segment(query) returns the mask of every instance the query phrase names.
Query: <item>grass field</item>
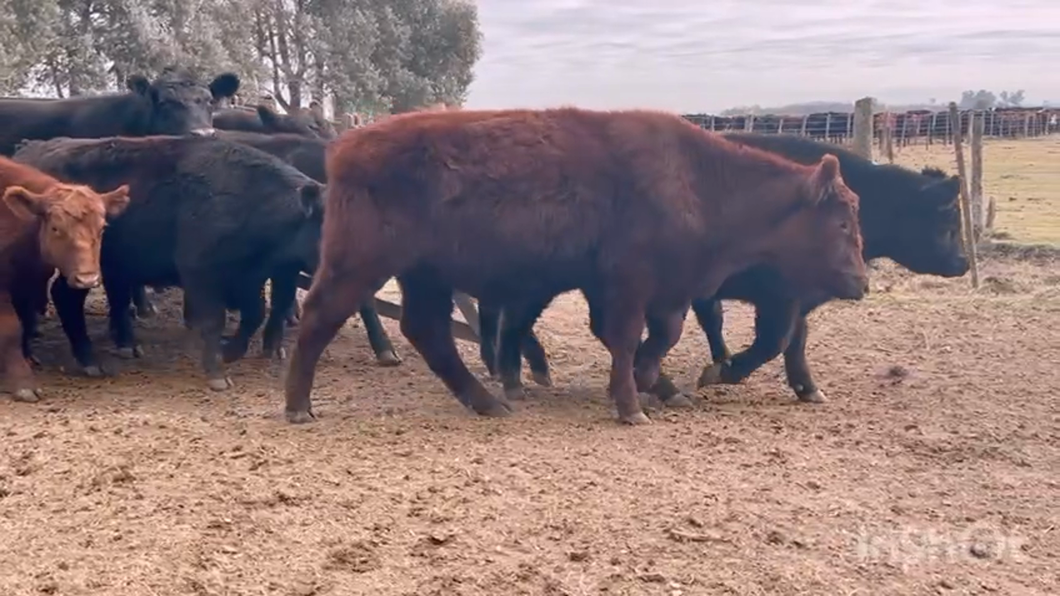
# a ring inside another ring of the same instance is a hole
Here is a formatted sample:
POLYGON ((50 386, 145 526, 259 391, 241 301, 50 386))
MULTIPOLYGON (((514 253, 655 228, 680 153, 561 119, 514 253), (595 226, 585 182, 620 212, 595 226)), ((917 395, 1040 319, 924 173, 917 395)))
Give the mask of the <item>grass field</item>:
MULTIPOLYGON (((739 385, 693 388, 710 352, 692 316, 664 365, 696 404, 680 411, 647 402, 654 424, 633 428, 616 425, 607 392, 610 356, 588 330, 586 304, 577 292, 558 297, 535 327, 552 363, 554 387, 531 385, 510 419, 481 419, 461 407, 389 319, 383 322, 404 362, 397 368, 377 367, 359 319, 351 319, 324 352, 313 393, 318 422, 295 427, 282 421, 284 364, 252 354, 228 368, 236 386, 221 395, 205 388, 197 339, 183 330, 179 290, 158 295, 159 316, 135 324, 145 354, 137 360, 120 360, 108 338, 105 300, 95 291, 86 310, 96 351, 114 376, 92 379, 74 375, 67 342, 52 312, 35 346, 44 398, 36 404, 0 402, 0 596, 715 596, 921 596, 977 594, 1055 596, 1060 585, 1060 416, 1056 394, 1060 384, 1060 278, 1055 251, 992 252, 981 261, 982 289, 972 291, 968 277, 946 279, 916 275, 884 260, 873 267, 871 292, 864 301, 828 303, 811 315, 807 356, 817 383, 829 399, 820 405, 796 404, 778 357, 739 385)), ((986 191, 1001 198, 998 224, 1020 242, 1060 242, 1060 149, 1057 138, 987 144, 986 191)), ((745 304, 725 303, 726 336, 733 350, 748 345, 754 314, 745 304)), ((950 147, 903 149, 902 163, 952 168, 950 147)), ((474 343, 458 342, 471 373, 487 380, 474 343)), ((400 300, 393 282, 380 297, 400 300)))
MULTIPOLYGON (((983 157, 984 169, 983 180, 985 197, 995 196, 997 208, 994 239, 1029 244, 1060 245, 1060 134, 1029 139, 984 139, 983 157)), ((935 144, 930 147, 922 144, 896 150, 895 163, 918 168, 928 165, 939 167, 948 172, 956 173, 956 159, 952 145, 935 144)), ((970 167, 970 152, 965 145, 965 161, 970 167)))

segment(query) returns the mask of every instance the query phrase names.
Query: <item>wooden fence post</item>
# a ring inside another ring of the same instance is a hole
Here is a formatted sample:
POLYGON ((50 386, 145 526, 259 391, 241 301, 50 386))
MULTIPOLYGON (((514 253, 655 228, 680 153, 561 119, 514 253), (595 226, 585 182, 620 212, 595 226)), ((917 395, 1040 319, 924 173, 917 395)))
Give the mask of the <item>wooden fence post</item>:
POLYGON ((983 167, 982 144, 984 132, 985 114, 973 110, 970 115, 971 120, 969 128, 970 137, 969 142, 971 152, 970 195, 971 211, 976 242, 982 238, 985 227, 983 196, 983 167))
POLYGON ((950 126, 953 136, 954 145, 960 183, 960 198, 964 232, 963 237, 966 254, 970 262, 971 274, 973 288, 978 289, 979 283, 976 242, 973 230, 968 185, 968 180, 962 144, 960 121, 960 114, 956 102, 949 102, 949 118, 950 126))
POLYGON ((893 142, 894 132, 895 116, 889 112, 884 114, 884 127, 882 132, 883 136, 883 151, 887 158, 889 163, 894 164, 894 147, 893 142))
POLYGON ((853 120, 853 132, 854 138, 853 147, 853 151, 864 158, 871 160, 873 152, 873 127, 872 98, 867 97, 855 101, 853 120))

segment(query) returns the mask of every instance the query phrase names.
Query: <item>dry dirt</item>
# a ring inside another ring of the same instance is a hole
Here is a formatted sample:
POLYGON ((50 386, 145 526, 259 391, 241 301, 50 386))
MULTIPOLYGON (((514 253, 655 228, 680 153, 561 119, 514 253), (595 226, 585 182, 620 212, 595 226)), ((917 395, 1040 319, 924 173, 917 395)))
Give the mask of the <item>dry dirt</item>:
MULTIPOLYGON (((389 321, 385 323, 405 361, 400 368, 376 368, 359 320, 344 328, 321 362, 315 394, 318 423, 299 427, 280 422, 282 367, 254 357, 231 368, 237 388, 223 395, 209 393, 198 368, 196 344, 179 323, 179 291, 158 299, 161 316, 138 324, 148 354, 141 361, 117 362, 121 374, 103 381, 66 376, 69 352, 53 317, 45 323, 38 349, 47 399, 36 405, 0 400, 0 594, 278 595, 885 594, 1056 594, 1060 585, 1060 401, 1060 273, 1054 260, 988 262, 983 265, 983 288, 973 294, 968 279, 947 280, 909 275, 886 263, 875 272, 873 294, 862 304, 830 304, 811 317, 810 360, 829 404, 797 406, 783 382, 778 359, 741 386, 703 390, 695 410, 650 412, 657 423, 636 429, 614 424, 606 396, 608 354, 590 335, 581 297, 564 295, 546 313, 537 329, 553 360, 555 388, 536 388, 514 417, 502 420, 477 419, 458 405, 389 321)), ((707 351, 701 333, 691 324, 666 363, 684 385, 692 384, 707 351)), ((749 310, 733 302, 727 309, 733 346, 750 339, 749 310)), ((89 308, 99 349, 108 350, 101 299, 89 308)), ((473 344, 461 344, 465 359, 482 374, 473 344)))

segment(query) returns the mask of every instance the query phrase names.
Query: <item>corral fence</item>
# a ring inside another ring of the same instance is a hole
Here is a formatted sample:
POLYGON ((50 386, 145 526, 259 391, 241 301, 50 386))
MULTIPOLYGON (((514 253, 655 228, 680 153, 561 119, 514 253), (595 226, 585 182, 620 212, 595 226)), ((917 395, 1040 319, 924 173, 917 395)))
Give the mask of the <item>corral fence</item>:
MULTIPOLYGON (((772 134, 795 134, 837 143, 851 142, 854 133, 856 112, 827 112, 796 116, 771 114, 723 116, 704 114, 691 114, 683 116, 704 129, 720 132, 739 131, 772 134)), ((1014 138, 1042 136, 1060 131, 1060 108, 1044 107, 1014 107, 980 110, 960 110, 961 132, 966 139, 970 132, 973 115, 982 115, 984 137, 1014 138)), ((920 142, 952 144, 955 130, 948 111, 917 110, 899 113, 884 111, 873 113, 873 139, 881 143, 889 136, 893 144, 900 147, 920 142)))

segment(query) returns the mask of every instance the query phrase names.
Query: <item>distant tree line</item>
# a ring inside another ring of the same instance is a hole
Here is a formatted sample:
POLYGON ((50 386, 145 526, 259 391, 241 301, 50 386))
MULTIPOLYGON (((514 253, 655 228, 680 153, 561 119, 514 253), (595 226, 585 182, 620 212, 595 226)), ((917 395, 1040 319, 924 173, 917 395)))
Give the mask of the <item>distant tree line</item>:
POLYGON ((254 100, 262 93, 270 93, 283 109, 308 106, 310 101, 331 99, 337 111, 399 112, 434 103, 462 104, 473 77, 472 68, 482 54, 476 6, 468 0, 0 0, 0 93, 10 95, 33 91, 58 98, 123 88, 129 74, 153 75, 169 64, 180 64, 209 75, 226 70, 237 72, 243 81, 240 95, 254 100))

